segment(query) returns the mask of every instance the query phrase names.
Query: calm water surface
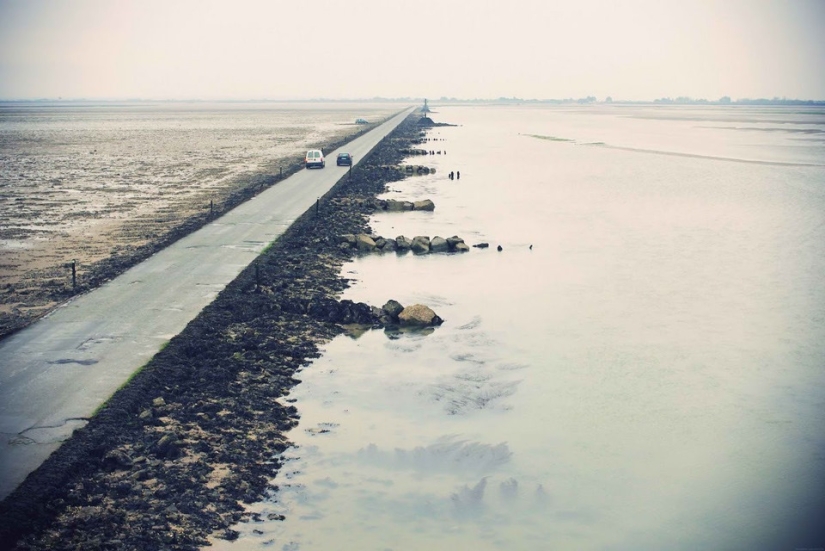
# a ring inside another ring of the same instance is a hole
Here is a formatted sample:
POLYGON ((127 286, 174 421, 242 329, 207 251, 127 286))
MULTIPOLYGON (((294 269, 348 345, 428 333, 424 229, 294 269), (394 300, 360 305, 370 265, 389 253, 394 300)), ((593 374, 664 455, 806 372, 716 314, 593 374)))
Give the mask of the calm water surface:
POLYGON ((331 341, 322 357, 303 370, 293 396, 302 417, 272 499, 253 507, 263 521, 243 524, 237 543, 216 542, 216 549, 503 550, 564 549, 792 549, 824 545, 812 526, 825 510, 825 114, 822 110, 604 106, 579 108, 457 106, 438 108, 434 118, 461 126, 432 130, 430 149, 447 151, 425 160, 439 172, 395 184, 389 196, 401 199, 433 198, 436 211, 377 215, 371 225, 380 235, 460 235, 469 243, 490 242, 491 248, 458 255, 361 257, 343 269, 354 282, 345 297, 381 306, 387 299, 431 305, 447 322, 429 335, 372 333, 331 341), (461 170, 461 180, 447 180, 450 170, 461 170))

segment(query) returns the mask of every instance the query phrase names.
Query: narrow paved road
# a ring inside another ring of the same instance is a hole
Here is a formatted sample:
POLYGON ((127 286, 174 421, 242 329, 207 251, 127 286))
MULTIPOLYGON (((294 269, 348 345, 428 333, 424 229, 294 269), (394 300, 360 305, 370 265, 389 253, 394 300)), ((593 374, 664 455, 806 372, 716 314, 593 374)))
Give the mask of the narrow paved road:
POLYGON ((411 107, 339 150, 328 152, 326 169, 302 170, 94 291, 77 298, 31 326, 0 342, 0 499, 5 498, 66 439, 139 368, 148 362, 169 339, 176 335, 270 243, 276 239, 348 170, 334 164, 338 151, 353 153, 356 164, 411 112, 411 107))

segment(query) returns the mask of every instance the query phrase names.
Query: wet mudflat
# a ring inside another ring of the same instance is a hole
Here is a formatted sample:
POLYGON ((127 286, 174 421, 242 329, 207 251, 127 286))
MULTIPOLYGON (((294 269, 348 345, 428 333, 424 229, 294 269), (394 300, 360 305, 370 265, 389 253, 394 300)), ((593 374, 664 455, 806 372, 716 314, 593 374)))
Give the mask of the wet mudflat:
POLYGON ((0 337, 28 324, 75 294, 95 287, 301 168, 304 153, 308 148, 332 148, 370 129, 397 110, 396 106, 368 104, 234 103, 69 103, 0 103, 0 337), (372 124, 354 125, 357 117, 365 117, 372 124), (75 260, 75 287, 70 265, 75 260))
POLYGON ((205 543, 208 533, 233 538, 232 525, 245 516, 241 504, 259 500, 271 490, 270 481, 280 465, 276 455, 288 446, 284 433, 294 426, 298 415, 294 406, 277 402, 296 384, 295 371, 318 354, 318 348, 350 324, 380 324, 376 310, 365 304, 338 300, 348 281, 340 275, 342 265, 355 253, 340 246, 340 235, 367 232, 367 216, 375 207, 371 200, 389 181, 403 178, 401 173, 390 168, 421 135, 414 120, 407 120, 337 187, 336 196, 322 202, 317 212, 313 208, 221 293, 217 299, 101 409, 97 416, 71 438, 0 506, 0 539, 5 547, 25 549, 137 549, 162 548, 191 549, 205 543))

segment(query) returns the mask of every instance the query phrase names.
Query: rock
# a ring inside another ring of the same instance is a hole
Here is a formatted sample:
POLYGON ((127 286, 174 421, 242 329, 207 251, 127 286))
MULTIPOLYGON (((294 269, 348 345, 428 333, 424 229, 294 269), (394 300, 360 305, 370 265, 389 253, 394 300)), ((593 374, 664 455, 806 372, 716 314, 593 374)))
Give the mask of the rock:
POLYGON ((450 247, 446 239, 439 236, 434 236, 430 243, 430 251, 434 253, 444 252, 448 252, 450 247))
POLYGON ((482 243, 474 244, 473 247, 480 248, 480 249, 487 248, 489 247, 489 243, 483 242, 482 243))
POLYGON ((396 212, 403 211, 409 211, 414 209, 414 203, 407 201, 388 200, 383 203, 385 204, 384 209, 388 211, 396 212))
POLYGON ((462 253, 470 251, 470 247, 463 242, 461 242, 456 244, 453 250, 456 252, 462 253))
POLYGON ((382 308, 383 312, 393 320, 397 320, 399 315, 405 308, 398 302, 392 299, 389 299, 382 308))
POLYGON ((433 211, 435 207, 434 203, 429 199, 425 199, 427 200, 417 201, 413 202, 413 210, 424 211, 433 211))
POLYGON ((139 419, 143 421, 152 420, 153 416, 151 409, 147 409, 142 411, 139 415, 139 419))
POLYGON ((388 251, 393 251, 397 250, 397 244, 395 240, 391 238, 386 238, 386 243, 383 249, 383 250, 388 251))
POLYGON ((439 325, 444 322, 441 318, 437 316, 433 310, 424 305, 418 304, 406 307, 398 315, 399 322, 403 325, 425 327, 439 325))
POLYGON ((121 450, 112 450, 105 454, 104 459, 103 457, 104 464, 107 468, 112 470, 119 469, 128 469, 132 467, 133 461, 130 456, 121 450))
POLYGON ((374 240, 369 236, 365 234, 358 234, 356 237, 356 245, 358 250, 365 252, 375 250, 376 244, 374 240))
POLYGON ((345 243, 350 246, 355 247, 357 244, 357 240, 355 235, 353 234, 340 235, 341 243, 345 243))
POLYGON ((164 398, 160 397, 158 397, 153 400, 152 405, 155 407, 162 407, 166 405, 164 398))
POLYGON ((430 241, 429 237, 425 236, 415 236, 412 241, 410 247, 413 252, 417 254, 425 254, 430 252, 430 241))
POLYGON ((499 252, 503 250, 502 246, 500 245, 497 246, 497 251, 499 251, 499 252))
POLYGON ((449 246, 450 250, 455 250, 456 245, 460 243, 464 243, 463 239, 457 236, 447 237, 447 242, 449 246))
POLYGON ((396 250, 401 251, 409 250, 412 244, 410 240, 404 236, 401 235, 396 237, 395 242, 396 240, 396 250))
POLYGON ((374 239, 375 245, 377 249, 382 250, 384 249, 387 243, 386 239, 380 236, 378 236, 378 237, 374 239))
POLYGON ((177 435, 173 433, 166 433, 161 438, 156 445, 159 456, 174 457, 178 454, 179 442, 177 435))

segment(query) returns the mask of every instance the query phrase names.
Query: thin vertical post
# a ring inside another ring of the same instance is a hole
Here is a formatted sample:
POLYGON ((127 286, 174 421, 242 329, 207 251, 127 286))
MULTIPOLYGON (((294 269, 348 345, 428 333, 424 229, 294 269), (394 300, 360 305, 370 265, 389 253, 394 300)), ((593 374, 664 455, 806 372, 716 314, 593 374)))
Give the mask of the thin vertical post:
POLYGON ((74 293, 76 290, 76 260, 73 259, 71 263, 72 279, 72 287, 74 293))

